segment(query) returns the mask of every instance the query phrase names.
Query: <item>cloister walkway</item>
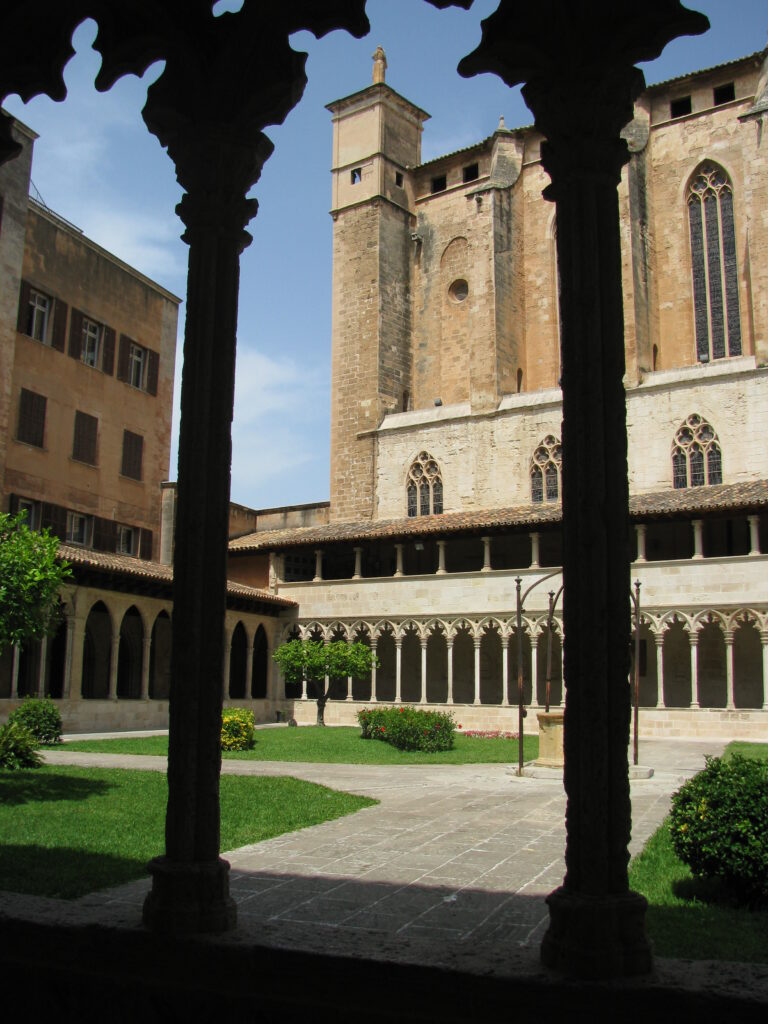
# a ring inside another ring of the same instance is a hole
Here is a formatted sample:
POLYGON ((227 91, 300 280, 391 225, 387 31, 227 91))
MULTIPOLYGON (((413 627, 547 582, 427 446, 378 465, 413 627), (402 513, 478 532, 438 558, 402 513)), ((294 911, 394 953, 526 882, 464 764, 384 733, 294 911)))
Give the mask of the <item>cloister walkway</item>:
MULTIPOLYGON (((545 974, 538 961, 540 940, 548 920, 544 897, 562 881, 565 797, 560 779, 518 778, 505 765, 391 766, 315 764, 224 760, 223 772, 253 775, 289 775, 377 798, 381 803, 350 816, 230 852, 232 893, 238 904, 238 931, 214 940, 223 946, 248 944, 396 963, 442 967, 473 975, 534 978, 545 974)), ((718 742, 648 740, 641 744, 641 762, 655 769, 652 778, 632 781, 633 836, 630 849, 634 855, 667 813, 672 792, 703 764, 704 753, 721 753, 718 742)), ((65 903, 4 895, 5 911, 37 918, 60 915, 64 919, 140 930, 141 907, 150 883, 148 879, 65 903)), ((700 964, 659 960, 655 977, 635 983, 722 993, 735 984, 768 1005, 768 967, 700 964)), ((45 753, 47 762, 165 770, 165 758, 81 753, 63 748, 45 753)))

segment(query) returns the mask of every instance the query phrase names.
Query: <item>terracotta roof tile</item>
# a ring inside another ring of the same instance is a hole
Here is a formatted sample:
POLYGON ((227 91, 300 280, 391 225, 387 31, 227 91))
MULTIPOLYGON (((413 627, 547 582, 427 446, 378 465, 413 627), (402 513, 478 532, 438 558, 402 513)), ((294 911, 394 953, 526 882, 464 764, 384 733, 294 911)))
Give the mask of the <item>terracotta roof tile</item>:
MULTIPOLYGON (((80 567, 108 573, 112 573, 141 580, 172 584, 173 580, 173 570, 171 566, 156 562, 125 555, 102 552, 61 544, 58 549, 59 555, 76 569, 80 567)), ((295 606, 295 602, 275 595, 268 591, 227 580, 227 595, 287 607, 295 606)))
MULTIPOLYGON (((559 523, 562 517, 560 504, 529 504, 498 509, 447 513, 434 516, 371 521, 343 522, 320 526, 267 531, 245 535, 229 543, 230 554, 286 549, 291 547, 389 539, 393 540, 430 536, 444 537, 451 534, 518 527, 536 527, 559 523)), ((630 517, 634 520, 665 518, 702 513, 754 510, 768 506, 768 480, 655 492, 630 496, 630 517)))

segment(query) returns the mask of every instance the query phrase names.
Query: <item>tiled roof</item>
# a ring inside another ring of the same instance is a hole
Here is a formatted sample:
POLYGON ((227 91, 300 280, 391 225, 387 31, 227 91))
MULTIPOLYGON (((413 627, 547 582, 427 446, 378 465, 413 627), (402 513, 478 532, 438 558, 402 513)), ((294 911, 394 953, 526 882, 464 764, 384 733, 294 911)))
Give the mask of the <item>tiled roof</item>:
MULTIPOLYGON (((74 569, 81 568, 119 575, 149 582, 172 584, 173 578, 172 566, 124 555, 102 552, 61 544, 58 549, 59 556, 70 564, 74 569)), ((287 607, 295 606, 295 602, 275 596, 271 592, 231 581, 227 581, 227 592, 229 596, 287 607)))
POLYGON ((658 90, 679 81, 698 76, 718 71, 752 60, 760 60, 767 54, 765 49, 706 68, 700 69, 695 69, 669 79, 647 85, 646 91, 658 90))
MULTIPOLYGON (((231 554, 276 550, 305 545, 316 545, 390 539, 394 540, 430 536, 443 537, 451 534, 519 527, 535 527, 560 523, 562 516, 560 504, 528 504, 500 509, 448 513, 433 516, 373 521, 344 522, 315 527, 307 527, 254 533, 233 540, 229 546, 231 554)), ((630 496, 630 517, 639 520, 719 512, 752 510, 768 506, 768 480, 656 492, 630 496)))

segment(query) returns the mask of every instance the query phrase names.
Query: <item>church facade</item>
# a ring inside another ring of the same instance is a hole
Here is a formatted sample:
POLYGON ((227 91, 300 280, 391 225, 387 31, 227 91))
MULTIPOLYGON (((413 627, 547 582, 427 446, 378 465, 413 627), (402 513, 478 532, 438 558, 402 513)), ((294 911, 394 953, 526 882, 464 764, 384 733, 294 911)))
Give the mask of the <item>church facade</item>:
MULTIPOLYGON (((387 85, 385 53, 378 49, 371 86, 328 105, 333 121, 333 328, 330 504, 258 513, 255 528, 230 543, 230 576, 298 603, 298 618, 285 624, 283 635, 355 638, 374 645, 381 664, 370 678, 341 687, 326 719, 351 723, 359 705, 378 700, 455 706, 463 728, 514 728, 520 674, 527 706, 557 705, 562 699, 561 537, 560 358, 555 208, 541 196, 549 181, 540 161, 541 136, 535 128, 508 129, 502 122, 492 136, 457 152, 422 163, 421 137, 428 114, 387 85)), ((650 87, 636 101, 634 118, 624 131, 630 153, 619 191, 623 277, 629 473, 634 540, 632 575, 640 622, 637 667, 644 730, 661 735, 759 736, 768 721, 768 408, 768 150, 764 135, 768 98, 766 54, 758 54, 650 87)), ((312 702, 289 690, 297 720, 311 720, 312 702)))

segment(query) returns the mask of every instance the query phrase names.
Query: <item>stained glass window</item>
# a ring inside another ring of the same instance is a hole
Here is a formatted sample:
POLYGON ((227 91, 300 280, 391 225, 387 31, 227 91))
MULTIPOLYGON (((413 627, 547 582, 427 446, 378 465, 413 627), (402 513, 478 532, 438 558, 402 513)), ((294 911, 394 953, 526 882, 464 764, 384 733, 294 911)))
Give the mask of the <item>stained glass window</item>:
POLYGON ((556 502, 560 499, 560 481, 562 457, 561 450, 561 445, 558 439, 552 435, 548 435, 535 450, 531 462, 530 474, 531 478, 531 499, 533 503, 556 502))
POLYGON ((443 486, 439 467, 435 459, 427 451, 421 451, 409 469, 406 486, 407 500, 407 513, 409 517, 424 516, 443 513, 443 486))
POLYGON ((689 216, 693 282, 694 320, 697 358, 701 363, 742 353, 738 290, 738 270, 736 254, 732 185, 726 173, 715 164, 708 162, 701 165, 690 184, 687 197, 689 216))
POLYGON ((716 433, 711 425, 698 414, 691 414, 676 432, 672 450, 673 488, 677 489, 718 484, 722 484, 722 454, 716 433))

